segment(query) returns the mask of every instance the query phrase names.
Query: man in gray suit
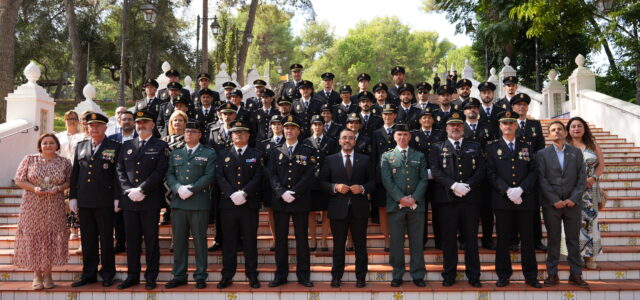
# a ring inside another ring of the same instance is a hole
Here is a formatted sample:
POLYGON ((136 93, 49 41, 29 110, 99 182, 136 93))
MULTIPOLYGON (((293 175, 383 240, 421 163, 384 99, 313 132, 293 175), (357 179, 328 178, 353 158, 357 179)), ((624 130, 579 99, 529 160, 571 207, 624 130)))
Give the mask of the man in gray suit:
POLYGON ((569 254, 567 260, 570 266, 569 284, 586 288, 590 285, 582 279, 582 261, 579 248, 579 234, 581 223, 582 202, 581 197, 585 189, 586 175, 582 152, 577 148, 565 143, 567 132, 562 122, 554 121, 549 126, 549 136, 553 144, 539 151, 536 156, 538 168, 544 220, 548 235, 547 269, 548 277, 544 282, 544 286, 556 286, 559 282, 557 266, 559 259, 561 232, 561 224, 564 225, 565 238, 569 254))

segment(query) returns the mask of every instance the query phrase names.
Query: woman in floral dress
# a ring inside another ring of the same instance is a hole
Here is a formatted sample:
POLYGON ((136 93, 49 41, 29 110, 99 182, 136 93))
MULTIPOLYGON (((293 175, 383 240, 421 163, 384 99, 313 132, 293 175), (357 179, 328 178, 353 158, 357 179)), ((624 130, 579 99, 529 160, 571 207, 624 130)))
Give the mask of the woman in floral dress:
POLYGON ((39 153, 25 156, 20 164, 14 179, 16 185, 24 190, 18 221, 15 243, 14 265, 34 271, 33 289, 53 288, 54 284, 51 275, 52 267, 66 264, 68 260, 68 228, 66 227, 64 190, 69 187, 71 170, 72 166, 69 160, 55 153, 60 149, 60 143, 53 133, 46 133, 39 138, 37 148, 39 153))

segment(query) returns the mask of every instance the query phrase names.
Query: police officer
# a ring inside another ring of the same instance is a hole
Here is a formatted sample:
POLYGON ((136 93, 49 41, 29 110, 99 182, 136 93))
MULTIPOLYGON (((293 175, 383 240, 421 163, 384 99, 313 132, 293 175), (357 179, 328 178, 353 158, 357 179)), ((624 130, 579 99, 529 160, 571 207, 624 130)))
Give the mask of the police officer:
POLYGON ((206 90, 212 91, 208 93, 212 98, 212 103, 215 105, 220 102, 220 94, 216 91, 209 89, 209 87, 211 80, 211 76, 207 73, 204 72, 197 75, 197 90, 191 94, 191 99, 195 107, 199 107, 201 103, 200 97, 202 96, 201 90, 206 90))
MULTIPOLYGON (((309 129, 310 121, 312 116, 320 114, 321 107, 323 103, 320 100, 313 98, 313 83, 307 80, 303 80, 298 85, 300 94, 300 98, 293 101, 293 114, 302 122, 301 126, 305 129, 309 129)), ((303 137, 308 137, 308 130, 303 132, 303 137)))
POLYGON ((231 99, 229 102, 237 107, 235 120, 243 120, 248 121, 250 116, 250 112, 244 107, 244 103, 242 102, 243 98, 243 94, 241 90, 237 89, 231 93, 231 99))
MULTIPOLYGON (((165 71, 165 76, 169 79, 169 84, 172 83, 179 83, 180 79, 180 73, 176 70, 171 70, 165 71)), ((176 96, 171 96, 169 92, 169 87, 167 84, 167 88, 164 88, 158 91, 158 97, 164 101, 168 101, 170 98, 174 98, 176 96)), ((189 91, 185 89, 180 85, 179 92, 177 95, 182 95, 185 99, 189 99, 190 102, 191 100, 189 91)))
POLYGON ((172 150, 166 175, 168 185, 173 193, 171 204, 173 244, 173 278, 165 284, 165 288, 173 288, 187 284, 188 277, 187 272, 188 263, 189 235, 193 236, 196 268, 193 277, 196 282, 196 288, 201 289, 205 288, 208 275, 206 271, 207 265, 207 228, 211 205, 211 186, 214 182, 216 163, 216 152, 200 143, 203 132, 203 125, 198 122, 187 122, 184 136, 185 146, 172 150))
POLYGON ((332 105, 326 103, 322 105, 320 115, 322 116, 324 124, 324 132, 329 136, 335 139, 337 139, 340 131, 344 128, 341 124, 337 124, 333 119, 332 105))
MULTIPOLYGON (((203 124, 204 125, 217 121, 217 117, 215 109, 215 103, 219 103, 219 98, 218 101, 215 100, 216 92, 207 88, 202 88, 198 93, 198 99, 200 102, 192 114, 195 121, 203 124)), ((208 132, 202 132, 202 136, 206 137, 208 132)))
POLYGON ((287 81, 281 86, 280 91, 279 97, 283 96, 287 96, 291 99, 296 99, 300 97, 298 86, 302 79, 303 67, 300 63, 295 63, 290 66, 290 70, 292 75, 292 81, 287 81))
POLYGON ((372 138, 363 134, 359 134, 362 124, 362 122, 359 115, 356 113, 351 113, 347 119, 345 127, 351 130, 356 133, 356 142, 355 151, 364 155, 371 156, 373 152, 373 148, 371 144, 372 138))
POLYGON ((120 143, 106 138, 105 133, 107 128, 108 118, 100 113, 93 113, 85 115, 85 120, 88 125, 88 134, 90 139, 79 142, 75 150, 69 197, 71 210, 78 214, 80 221, 80 229, 82 233, 82 258, 83 270, 80 280, 72 283, 71 287, 78 287, 96 281, 98 272, 103 281, 103 286, 107 287, 112 285, 115 274, 115 260, 113 244, 114 209, 118 209, 118 203, 121 196, 116 174, 116 164, 120 151, 120 143), (102 268, 98 271, 98 264, 101 260, 102 268))
POLYGON ((245 105, 244 106, 247 110, 251 112, 261 107, 261 99, 263 92, 266 88, 267 83, 264 80, 260 79, 253 80, 254 90, 256 96, 247 98, 245 101, 245 105))
POLYGON ((397 123, 403 123, 408 124, 413 129, 418 127, 417 118, 421 110, 418 108, 412 105, 414 98, 414 89, 412 85, 407 83, 403 83, 399 88, 400 97, 400 106, 397 107, 397 123))
POLYGON ((383 107, 387 104, 392 104, 396 106, 400 105, 399 99, 392 99, 388 98, 388 89, 387 85, 382 82, 380 82, 373 86, 373 92, 375 100, 373 101, 372 110, 373 114, 380 116, 382 113, 383 107))
POLYGON ((209 124, 209 132, 208 145, 218 152, 219 152, 230 147, 232 142, 231 137, 230 131, 232 122, 236 120, 237 106, 228 102, 221 105, 218 109, 221 115, 221 118, 219 122, 209 124))
POLYGON ((458 97, 452 101, 452 104, 455 105, 462 106, 463 103, 468 99, 469 99, 472 86, 473 85, 471 81, 467 79, 460 79, 456 84, 456 86, 458 97))
POLYGON ((442 235, 442 250, 444 259, 443 286, 450 286, 454 284, 456 279, 458 254, 456 250, 456 236, 458 231, 462 232, 466 244, 465 253, 465 272, 471 286, 480 288, 480 265, 477 241, 478 226, 481 197, 481 185, 485 176, 485 167, 480 144, 463 138, 464 116, 458 112, 452 112, 446 122, 447 139, 434 144, 430 153, 430 165, 433 177, 438 184, 433 202, 439 215, 440 228, 442 235))
POLYGON ((363 123, 360 133, 361 133, 367 136, 371 136, 373 132, 382 126, 384 122, 381 117, 371 112, 372 105, 372 101, 375 99, 372 93, 367 91, 359 93, 358 98, 359 114, 361 119, 363 123))
POLYGON ((310 206, 310 188, 313 183, 316 162, 315 151, 298 140, 300 132, 300 121, 290 115, 284 121, 284 132, 286 141, 282 146, 271 152, 268 163, 268 174, 271 174, 270 181, 274 196, 272 203, 274 213, 276 230, 275 234, 276 242, 276 270, 273 281, 269 283, 269 287, 276 287, 286 283, 289 270, 288 264, 288 239, 289 221, 292 217, 293 221, 296 243, 296 259, 297 263, 296 272, 299 283, 306 287, 314 286, 310 279, 310 263, 308 239, 308 217, 310 206))
POLYGON ((506 109, 501 107, 494 104, 494 92, 496 87, 493 83, 486 81, 488 82, 483 82, 478 85, 478 89, 480 93, 480 100, 482 101, 482 105, 480 108, 480 122, 489 123, 490 127, 495 133, 499 134, 498 121, 498 114, 506 109))
POLYGON ((335 75, 329 72, 321 74, 323 89, 314 94, 314 98, 318 100, 324 104, 334 105, 339 103, 341 99, 339 93, 334 90, 333 87, 335 75))
POLYGON ((149 78, 144 82, 143 87, 145 90, 145 95, 144 99, 138 100, 135 105, 134 113, 140 110, 146 110, 151 112, 157 115, 161 108, 161 105, 165 102, 156 96, 156 92, 159 86, 156 80, 149 78))
POLYGON ((457 112, 462 115, 461 106, 451 104, 451 100, 452 88, 445 85, 440 87, 437 91, 438 95, 438 110, 435 116, 435 122, 434 126, 438 129, 444 131, 446 126, 446 122, 450 114, 457 112))
POLYGON ((354 113, 358 111, 357 105, 351 102, 352 88, 348 85, 344 85, 340 87, 340 97, 342 101, 332 107, 333 119, 339 124, 345 124, 348 115, 354 113))
POLYGON ((405 71, 404 67, 400 66, 396 66, 391 69, 391 73, 394 85, 389 88, 388 91, 388 98, 393 100, 394 99, 398 99, 400 94, 399 91, 400 86, 405 83, 405 71))
POLYGON ((231 129, 233 145, 230 149, 224 150, 220 153, 216 174, 217 181, 222 195, 218 198, 222 228, 225 232, 223 246, 223 265, 221 281, 217 284, 217 288, 222 289, 231 285, 237 266, 237 248, 238 236, 242 235, 243 245, 243 251, 245 258, 245 273, 251 288, 259 288, 257 267, 258 263, 257 244, 257 236, 259 212, 260 207, 258 194, 261 189, 262 177, 262 153, 248 146, 250 135, 249 123, 245 121, 234 121, 231 129))
POLYGON ((389 227, 391 243, 389 260, 393 270, 393 278, 391 282, 391 287, 399 287, 402 283, 402 277, 405 272, 404 249, 404 237, 406 232, 409 238, 410 258, 410 272, 414 284, 419 287, 427 286, 424 280, 426 273, 424 258, 423 243, 426 203, 424 195, 427 189, 428 179, 426 160, 422 153, 408 147, 411 138, 410 125, 399 123, 394 126, 394 133, 393 137, 397 145, 394 149, 384 153, 381 158, 381 178, 387 194, 386 209, 389 220, 389 227))
POLYGON ((224 100, 221 102, 230 102, 231 100, 232 95, 235 90, 237 86, 234 82, 224 82, 222 85, 224 92, 224 100))
POLYGON ((486 149, 487 169, 487 176, 492 187, 491 194, 492 204, 496 219, 496 227, 498 244, 496 252, 496 272, 498 276, 497 287, 503 287, 509 284, 509 279, 513 273, 509 250, 514 231, 519 233, 522 242, 521 263, 526 284, 536 288, 543 288, 536 278, 538 271, 534 246, 532 215, 539 210, 536 199, 537 193, 533 192, 537 189, 537 170, 533 155, 533 150, 530 144, 524 140, 516 138, 518 113, 508 111, 504 111, 499 114, 500 129, 502 133, 502 137, 488 144, 486 149))
POLYGON ((135 113, 136 130, 139 136, 135 139, 126 141, 122 146, 117 167, 117 173, 123 195, 119 205, 123 211, 127 244, 127 278, 118 286, 119 290, 139 284, 139 280, 141 267, 140 262, 142 237, 144 237, 146 255, 145 288, 152 289, 156 287, 156 281, 159 271, 159 255, 158 225, 161 207, 165 199, 163 181, 168 165, 169 149, 167 143, 152 136, 154 126, 152 113, 143 110, 135 113))
POLYGON ((421 82, 416 85, 417 95, 417 102, 413 105, 421 110, 424 110, 430 107, 433 108, 437 108, 437 105, 429 101, 430 96, 430 92, 432 88, 432 86, 427 82, 421 82))
MULTIPOLYGON (((517 120, 518 127, 516 135, 518 139, 523 139, 531 144, 534 153, 544 148, 545 148, 545 139, 541 124, 539 120, 531 119, 527 118, 528 109, 531 99, 527 94, 521 93, 517 93, 511 99, 510 106, 519 116, 517 120)), ((536 250, 546 251, 547 247, 542 242, 542 229, 540 213, 534 213, 532 221, 534 225, 534 240, 536 250)), ((514 234, 515 237, 511 247, 511 251, 517 251, 518 245, 517 235, 514 234)), ((534 197, 538 203, 539 205, 539 197, 534 197)), ((540 208, 540 205, 535 206, 540 208)))
MULTIPOLYGON (((442 132, 433 127, 434 121, 434 110, 430 107, 428 107, 420 112, 418 120, 420 128, 412 131, 412 136, 410 146, 414 149, 424 154, 426 159, 429 157, 431 146, 433 144, 444 139, 442 132)), ((435 211, 435 206, 433 203, 435 188, 435 183, 430 168, 429 162, 427 159, 428 179, 428 185, 426 193, 426 201, 431 202, 432 218, 432 226, 434 235, 435 247, 441 250, 441 236, 438 221, 438 215, 435 211)), ((428 232, 428 223, 425 221, 424 238, 423 245, 426 247, 428 232)), ((427 212, 425 215, 425 220, 427 220, 428 214, 427 212)))
POLYGON ((271 135, 270 130, 270 119, 275 115, 279 114, 276 108, 274 107, 273 102, 275 94, 271 89, 265 89, 262 90, 260 97, 261 103, 252 111, 251 111, 249 119, 251 123, 252 133, 250 143, 250 145, 254 145, 258 142, 268 138, 271 135))
POLYGON ((365 73, 360 73, 357 77, 358 85, 358 89, 359 87, 358 93, 352 96, 352 102, 357 104, 359 100, 359 97, 360 93, 364 92, 368 92, 369 90, 370 85, 371 77, 369 74, 365 73))
POLYGON ((510 103, 512 98, 516 95, 518 88, 518 84, 519 80, 517 76, 508 76, 503 79, 503 87, 505 96, 497 101, 496 101, 495 105, 501 107, 506 110, 511 108, 510 103))

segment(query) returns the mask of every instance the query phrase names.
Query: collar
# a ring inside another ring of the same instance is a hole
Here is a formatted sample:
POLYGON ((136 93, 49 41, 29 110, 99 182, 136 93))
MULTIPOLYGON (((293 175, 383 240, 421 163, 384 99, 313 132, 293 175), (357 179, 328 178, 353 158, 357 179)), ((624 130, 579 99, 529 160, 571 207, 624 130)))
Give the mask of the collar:
POLYGON ((296 143, 292 145, 288 144, 285 140, 284 146, 285 145, 287 149, 292 146, 293 146, 294 151, 295 150, 297 146, 298 142, 296 140, 296 143))
POLYGON ((319 139, 318 138, 322 139, 324 135, 319 136, 317 137, 314 135, 311 136, 315 139, 319 139))
POLYGON ((383 124, 383 128, 385 129, 386 132, 388 129, 392 129, 392 127, 396 124, 394 124, 390 126, 384 125, 383 124))
POLYGON ((422 128, 421 127, 421 131, 424 133, 430 132, 429 133, 430 135, 433 131, 433 128, 426 129, 422 128))
POLYGON ((479 123, 476 119, 476 122, 469 122, 469 119, 466 119, 465 121, 469 126, 473 124, 475 124, 477 129, 477 126, 478 128, 479 123))
POLYGON ((329 94, 334 90, 332 89, 331 89, 328 91, 323 89, 324 93, 329 94))
POLYGON ((246 145, 242 147, 238 147, 234 146, 234 148, 236 151, 236 153, 238 149, 241 149, 243 154, 244 152, 245 154, 247 147, 248 149, 248 145, 246 145))
POLYGON ((564 152, 566 148, 566 141, 563 145, 563 147, 564 148, 560 149, 553 143, 552 142, 553 149, 554 147, 555 152, 564 152))
POLYGON ((444 112, 448 112, 446 113, 450 112, 452 107, 450 103, 448 106, 448 108, 446 111, 441 104, 439 107, 440 107, 440 111, 444 112))
POLYGON ((344 101, 340 103, 342 104, 340 105, 345 106, 350 106, 352 103, 351 102, 347 104, 348 103, 344 103, 344 101))
POLYGON ((272 139, 275 143, 276 139, 276 138, 280 138, 280 141, 283 141, 284 137, 283 135, 277 136, 274 135, 272 139))
POLYGON ((412 106, 409 102, 409 105, 405 107, 403 102, 402 104, 401 102, 401 105, 402 109, 406 110, 410 110, 412 106))
MULTIPOLYGON (((456 140, 454 140, 450 138, 448 138, 448 139, 452 145, 455 145, 456 140)), ((463 141, 463 138, 460 138, 458 141, 460 144, 461 145, 463 141)))
POLYGON ((332 121, 330 121, 325 123, 324 122, 324 126, 326 126, 330 127, 332 123, 332 121))
POLYGON ((343 151, 341 151, 341 153, 343 160, 347 158, 346 157, 347 154, 351 156, 349 157, 353 159, 355 152, 356 151, 352 150, 351 153, 346 153, 343 151))
POLYGON ((138 137, 139 143, 142 143, 144 140, 144 142, 148 142, 149 141, 151 137, 147 138, 148 139, 143 139, 140 137, 138 137))
POLYGON ((403 151, 404 150, 408 152, 409 151, 409 147, 405 148, 401 148, 400 146, 396 146, 396 147, 395 149, 399 151, 403 151))
POLYGON ((493 110, 493 103, 492 101, 490 105, 485 105, 483 101, 481 104, 485 111, 486 111, 486 108, 490 108, 488 109, 493 110))
POLYGON ((193 148, 190 148, 185 142, 185 148, 188 152, 188 150, 192 150, 192 152, 194 152, 199 148, 200 144, 201 143, 196 144, 193 148))
POLYGON ((510 141, 508 140, 503 136, 502 138, 504 142, 508 145, 510 144, 508 143, 513 143, 514 145, 515 148, 516 140, 515 136, 514 135, 514 139, 510 141))
POLYGON ((311 99, 311 97, 310 97, 307 99, 301 97, 301 99, 300 97, 301 101, 305 102, 309 102, 311 99))

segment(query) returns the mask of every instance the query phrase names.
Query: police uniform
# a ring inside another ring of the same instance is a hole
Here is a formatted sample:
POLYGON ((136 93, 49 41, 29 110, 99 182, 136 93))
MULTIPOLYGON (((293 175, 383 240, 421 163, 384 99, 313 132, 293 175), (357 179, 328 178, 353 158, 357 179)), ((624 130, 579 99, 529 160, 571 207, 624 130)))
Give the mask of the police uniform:
MULTIPOLYGON (((382 186, 381 169, 381 156, 386 152, 391 150, 396 147, 396 143, 393 137, 393 125, 387 129, 383 126, 373 132, 371 136, 373 146, 372 151, 371 159, 375 166, 374 171, 376 183, 379 187, 375 190, 373 205, 376 207, 385 207, 387 202, 386 189, 382 186)), ((385 105, 384 113, 395 113, 395 107, 392 105, 385 105)))
MULTIPOLYGON (((204 288, 207 277, 207 230, 209 214, 211 209, 211 189, 215 176, 217 155, 214 150, 199 143, 192 149, 186 143, 184 147, 173 150, 170 156, 168 169, 166 175, 167 183, 173 193, 171 199, 173 247, 173 280, 166 284, 168 288, 186 284, 188 277, 187 270, 188 264, 189 234, 193 237, 196 269, 193 276, 199 288, 204 288), (186 189, 193 194, 184 199, 180 194, 181 189, 186 189)), ((186 129, 203 131, 202 124, 195 122, 186 123, 186 129)))
MULTIPOLYGON (((121 200, 121 193, 116 174, 116 165, 120 152, 121 143, 105 138, 96 146, 92 139, 80 141, 75 150, 70 185, 69 199, 77 199, 77 204, 82 235, 82 260, 83 268, 80 281, 74 282, 73 286, 80 286, 90 282, 95 282, 99 273, 105 286, 111 285, 116 272, 113 239, 114 217, 114 200, 121 200), (98 263, 103 267, 98 271, 98 263)), ((85 120, 88 124, 97 123, 108 124, 108 117, 98 113, 86 114, 85 120)))
MULTIPOLYGON (((169 93, 168 91, 169 87, 161 89, 157 92, 158 97, 164 101, 169 101, 170 99, 169 93)), ((190 93, 187 89, 182 88, 181 84, 180 86, 181 96, 186 99, 189 99, 191 102, 190 93)), ((176 70, 168 70, 165 74, 166 77, 172 76, 179 77, 180 73, 176 70)))
MULTIPOLYGON (((375 114, 370 110, 368 114, 364 114, 364 112, 359 108, 359 113, 362 123, 361 130, 360 128, 360 133, 369 136, 371 136, 374 131, 383 126, 384 122, 380 116, 375 114)), ((358 102, 362 101, 363 99, 367 99, 371 102, 376 101, 372 93, 367 91, 363 91, 358 96, 358 102)))
MULTIPOLYGON (((302 122, 301 126, 305 129, 309 129, 310 121, 312 116, 320 114, 321 108, 323 104, 322 102, 314 98, 313 97, 313 93, 306 102, 302 98, 294 99, 292 106, 292 114, 294 115, 302 122)), ((298 84, 299 89, 308 88, 313 91, 313 83, 304 79, 299 85, 298 84)), ((303 137, 307 137, 309 135, 306 131, 303 137)))
MULTIPOLYGON (((388 98, 391 99, 399 99, 399 95, 400 95, 399 89, 402 84, 399 86, 394 85, 389 88, 388 89, 388 98)), ((405 74, 405 70, 404 67, 400 66, 395 66, 395 67, 391 69, 391 74, 392 76, 399 72, 405 74)))
MULTIPOLYGON (((362 81, 366 81, 370 82, 371 81, 371 77, 369 74, 365 73, 361 73, 356 78, 359 84, 362 81)), ((360 99, 360 94, 364 92, 369 92, 364 90, 359 90, 357 94, 351 96, 351 102, 354 103, 358 104, 358 103, 360 99)), ((372 100, 371 101, 373 102, 375 100, 372 96, 372 100)), ((338 104, 340 101, 339 99, 338 104)))
MULTIPOLYGON (((396 287, 402 284, 402 277, 405 272, 404 247, 404 237, 406 232, 409 238, 410 254, 410 271, 412 279, 417 286, 425 286, 424 280, 426 273, 424 258, 423 241, 426 205, 425 194, 428 183, 428 176, 426 160, 423 154, 408 146, 406 150, 398 147, 384 153, 380 158, 382 183, 386 191, 386 209, 389 220, 390 244, 390 263, 393 268, 391 285, 396 287), (416 202, 414 207, 399 207, 400 199, 406 196, 411 196, 416 202)), ((409 125, 399 123, 394 126, 394 131, 410 131, 409 125)))
MULTIPOLYGON (((257 265, 258 265, 257 242, 258 221, 260 204, 259 197, 262 181, 262 162, 263 153, 245 145, 242 149, 234 145, 229 149, 222 151, 220 155, 216 172, 217 181, 222 195, 218 198, 222 228, 224 232, 222 281, 218 284, 218 288, 227 287, 231 282, 236 272, 237 264, 237 248, 238 236, 242 235, 243 245, 243 251, 245 258, 245 273, 253 289, 259 287, 257 265)), ((230 132, 246 131, 250 130, 247 122, 241 121, 234 121, 230 132)))
MULTIPOLYGON (((397 107, 399 104, 399 99, 396 98, 394 99, 389 98, 387 93, 387 99, 386 97, 385 102, 383 105, 379 105, 377 101, 378 100, 373 100, 371 111, 374 115, 381 116, 384 104, 392 104, 397 107)), ((388 93, 388 88, 386 84, 382 82, 380 82, 375 85, 374 85, 372 90, 373 90, 374 95, 378 90, 383 90, 388 93)))
MULTIPOLYGON (((537 170, 533 155, 533 149, 529 143, 524 140, 516 138, 512 141, 507 141, 502 137, 488 144, 486 148, 487 176, 491 185, 491 197, 493 209, 496 217, 497 246, 496 255, 496 271, 499 280, 496 286, 506 286, 512 274, 511 262, 509 248, 514 232, 518 232, 522 240, 521 264, 526 283, 539 288, 543 287, 537 282, 537 274, 538 270, 534 245, 532 215, 539 210, 537 198, 537 170), (521 202, 510 200, 508 192, 518 188, 522 193, 520 197, 521 202)), ((516 122, 518 114, 509 110, 501 113, 499 118, 500 122, 516 122)))
MULTIPOLYGON (((396 122, 401 123, 409 124, 412 129, 418 128, 419 124, 417 123, 417 119, 421 109, 417 108, 411 104, 407 107, 402 106, 402 101, 401 105, 397 106, 397 113, 398 113, 397 117, 396 122)), ((405 83, 399 87, 399 93, 402 94, 402 92, 407 91, 411 92, 412 96, 414 93, 413 85, 405 83)), ((416 101, 414 97, 412 101, 416 101)))
MULTIPOLYGON (((465 257, 466 274, 470 284, 475 287, 481 286, 479 281, 480 275, 480 265, 477 242, 479 214, 481 199, 481 185, 485 176, 485 169, 484 160, 480 144, 464 139, 454 142, 449 139, 433 144, 430 154, 430 165, 432 173, 437 185, 433 202, 437 207, 442 237, 442 246, 444 270, 442 274, 444 280, 442 285, 449 286, 455 282, 457 274, 456 270, 458 258, 456 239, 459 228, 462 233, 466 244, 465 257), (452 192, 452 187, 461 184, 467 184, 471 189, 466 195, 459 197, 452 192)), ((464 117, 459 113, 455 112, 450 115, 446 123, 464 123, 464 117)))
MULTIPOLYGON (((280 92, 279 97, 286 96, 290 98, 291 99, 296 99, 300 97, 299 88, 299 84, 302 80, 297 82, 295 81, 288 81, 284 83, 283 84, 280 89, 280 92)), ((290 66, 290 70, 302 70, 303 66, 299 64, 295 63, 290 66)))
MULTIPOLYGON (((216 91, 212 90, 207 87, 208 88, 202 89, 200 88, 196 91, 191 94, 191 99, 194 104, 195 108, 200 107, 201 103, 200 97, 202 94, 201 92, 204 90, 209 90, 212 98, 212 105, 214 108, 218 102, 219 104, 220 100, 220 94, 216 91)), ((200 81, 202 79, 206 79, 210 81, 211 81, 211 76, 207 73, 200 73, 197 77, 197 81, 200 81)))
MULTIPOLYGON (((218 152, 220 152, 225 149, 228 149, 232 144, 230 128, 227 129, 225 124, 220 122, 218 122, 209 124, 209 132, 208 145, 218 152)), ((227 112, 237 112, 237 107, 230 103, 226 103, 217 109, 222 113, 227 112)))
MULTIPOLYGON (((263 162, 264 166, 268 166, 268 160, 272 151, 281 146, 285 142, 284 133, 281 137, 272 136, 268 139, 263 140, 257 143, 256 147, 258 151, 263 152, 263 162)), ((264 206, 267 207, 271 207, 272 200, 274 196, 271 187, 269 179, 272 174, 264 174, 263 179, 262 188, 260 196, 264 206)), ((269 124, 276 122, 282 122, 283 118, 279 115, 274 115, 269 122, 269 124)), ((265 172, 268 168, 264 168, 265 172)))
MULTIPOLYGON (((244 108, 250 112, 252 112, 260 107, 261 107, 261 94, 256 94, 256 96, 247 98, 244 102, 245 104, 244 108)), ((253 81, 254 88, 255 87, 259 87, 263 88, 263 92, 267 84, 264 80, 258 79, 257 79, 253 81)))
POLYGON ((168 136, 168 128, 170 125, 169 123, 171 116, 175 110, 175 104, 180 103, 185 104, 188 108, 187 115, 191 120, 194 116, 193 112, 194 112, 193 108, 190 106, 190 102, 185 98, 181 96, 177 96, 175 99, 171 99, 163 104, 158 115, 156 120, 157 128, 162 137, 168 136))
MULTIPOLYGON (((208 89, 201 89, 198 93, 198 99, 200 99, 200 96, 206 94, 212 97, 213 99, 210 107, 206 108, 202 106, 201 102, 197 104, 195 109, 192 115, 194 120, 203 124, 204 125, 217 121, 218 117, 216 113, 216 104, 219 103, 219 98, 216 102, 215 95, 216 92, 207 88, 208 89)), ((206 136, 207 132, 202 132, 203 136, 206 136)))
MULTIPOLYGON (((323 134, 319 139, 312 135, 307 138, 302 143, 316 151, 315 156, 317 158, 316 165, 316 171, 313 175, 317 177, 321 168, 325 157, 339 151, 339 146, 336 140, 323 133, 323 134)), ((328 210, 327 195, 322 189, 320 185, 312 185, 311 202, 311 211, 324 211, 328 210)), ((318 123, 323 123, 322 116, 316 115, 311 118, 311 124, 318 123)))
MULTIPOLYGON (((311 198, 310 191, 315 178, 314 174, 316 161, 315 150, 302 144, 299 139, 289 155, 290 147, 286 142, 280 147, 271 152, 268 162, 268 174, 270 174, 270 182, 274 196, 272 203, 275 221, 276 255, 276 270, 273 281, 268 286, 273 287, 286 283, 289 270, 288 244, 289 221, 292 217, 296 242, 296 259, 297 263, 296 272, 298 282, 308 287, 312 286, 310 279, 310 263, 308 239, 308 218, 311 198), (288 191, 295 192, 292 196, 296 199, 290 203, 285 202, 282 196, 288 191)), ((300 122, 290 115, 284 121, 284 126, 300 126, 300 122)))
MULTIPOLYGON (((159 272, 159 253, 158 224, 160 213, 160 209, 165 199, 163 181, 168 165, 169 149, 167 143, 152 136, 144 141, 139 138, 126 141, 122 146, 117 167, 118 178, 121 188, 124 193, 120 202, 120 206, 123 211, 127 243, 127 278, 119 287, 127 287, 139 282, 141 266, 140 261, 142 239, 144 235, 146 263, 145 278, 149 287, 153 288, 159 272), (126 191, 138 188, 145 196, 142 201, 133 201, 128 195, 126 191)), ((134 117, 136 121, 145 120, 153 120, 152 114, 146 111, 138 111, 134 117)))
MULTIPOLYGON (((480 113, 480 122, 484 122, 489 124, 492 129, 496 134, 496 136, 499 135, 500 130, 499 129, 498 114, 503 111, 505 111, 504 107, 497 106, 492 100, 490 108, 483 105, 479 107, 480 113)), ((488 90, 495 91, 496 87, 492 82, 485 81, 479 84, 478 89, 480 92, 488 90)))
MULTIPOLYGON (((157 115, 165 101, 157 97, 149 99, 145 97, 145 99, 137 100, 134 109, 134 115, 138 111, 142 110, 146 110, 153 113, 153 114, 157 115)), ((157 89, 159 85, 156 80, 149 78, 151 79, 147 79, 142 87, 153 86, 157 89)))
MULTIPOLYGON (((506 95, 504 97, 496 101, 494 105, 501 107, 506 110, 510 110, 511 108, 511 99, 507 98, 506 95)), ((519 80, 517 76, 508 76, 503 79, 503 85, 512 84, 518 84, 519 80)))
MULTIPOLYGON (((313 97, 321 102, 321 103, 326 104, 333 105, 337 104, 341 102, 341 99, 339 93, 332 89, 330 90, 332 91, 326 92, 323 88, 323 90, 316 92, 313 97)), ((326 80, 333 80, 335 77, 335 75, 327 72, 322 74, 321 77, 323 81, 326 80)))
MULTIPOLYGON (((456 84, 456 88, 460 88, 466 86, 467 86, 470 88, 472 87, 472 83, 470 80, 466 79, 460 79, 456 84)), ((460 94, 459 97, 455 99, 450 103, 453 105, 455 105, 462 106, 464 102, 465 102, 470 98, 463 98, 460 94)))
MULTIPOLYGON (((279 115, 279 112, 276 108, 274 104, 268 109, 263 108, 261 102, 258 107, 252 111, 251 111, 249 119, 252 131, 250 144, 256 145, 258 141, 263 141, 271 136, 270 123, 271 118, 275 115, 279 115)), ((265 97, 274 97, 275 95, 273 91, 269 89, 264 89, 262 96, 265 97)))

